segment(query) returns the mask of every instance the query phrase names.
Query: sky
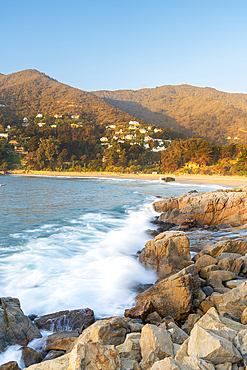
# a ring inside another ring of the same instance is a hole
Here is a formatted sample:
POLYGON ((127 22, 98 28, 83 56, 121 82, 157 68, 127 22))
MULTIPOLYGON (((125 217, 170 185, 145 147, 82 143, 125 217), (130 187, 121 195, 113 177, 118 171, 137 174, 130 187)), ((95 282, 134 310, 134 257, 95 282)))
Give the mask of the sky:
POLYGON ((66 84, 86 91, 153 88, 157 86, 186 84, 203 87, 207 86, 223 91, 235 93, 247 93, 247 0, 241 0, 90 0, 21 0, 0 0, 1 21, 0 26, 0 73, 8 74, 26 69, 36 69, 66 84))

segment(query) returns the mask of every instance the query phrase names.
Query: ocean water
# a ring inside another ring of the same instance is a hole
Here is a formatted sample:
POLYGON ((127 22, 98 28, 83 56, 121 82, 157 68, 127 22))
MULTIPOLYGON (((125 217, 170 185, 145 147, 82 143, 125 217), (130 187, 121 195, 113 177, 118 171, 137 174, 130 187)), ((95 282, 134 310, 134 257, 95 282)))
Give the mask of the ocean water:
MULTIPOLYGON (((0 297, 10 296, 19 298, 24 314, 45 314, 65 309, 88 308, 93 309, 97 318, 123 314, 124 309, 133 306, 136 292, 134 288, 140 284, 156 282, 155 272, 145 270, 139 263, 135 254, 143 248, 150 237, 145 230, 155 227, 150 222, 156 214, 152 206, 158 195, 162 197, 183 194, 195 188, 198 192, 220 189, 217 185, 208 186, 174 183, 164 183, 154 180, 141 180, 96 178, 1 176, 0 183, 6 186, 0 186, 1 201, 0 224, 0 297)), ((200 238, 205 239, 206 235, 203 231, 200 238)))

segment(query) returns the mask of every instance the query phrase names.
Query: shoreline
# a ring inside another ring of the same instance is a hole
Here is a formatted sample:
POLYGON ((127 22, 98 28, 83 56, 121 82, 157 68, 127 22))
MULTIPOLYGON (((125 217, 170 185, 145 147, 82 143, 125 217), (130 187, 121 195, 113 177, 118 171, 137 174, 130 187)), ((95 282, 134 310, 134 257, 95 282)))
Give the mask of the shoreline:
POLYGON ((247 177, 234 176, 200 175, 182 175, 160 174, 121 174, 109 172, 75 172, 77 171, 71 172, 45 171, 38 171, 34 170, 24 174, 22 170, 15 170, 13 171, 9 171, 8 175, 34 176, 63 177, 82 177, 86 178, 91 177, 96 178, 114 178, 125 179, 154 180, 158 180, 162 177, 166 177, 167 176, 175 178, 176 182, 192 184, 205 184, 222 185, 231 187, 235 187, 247 185, 247 177))

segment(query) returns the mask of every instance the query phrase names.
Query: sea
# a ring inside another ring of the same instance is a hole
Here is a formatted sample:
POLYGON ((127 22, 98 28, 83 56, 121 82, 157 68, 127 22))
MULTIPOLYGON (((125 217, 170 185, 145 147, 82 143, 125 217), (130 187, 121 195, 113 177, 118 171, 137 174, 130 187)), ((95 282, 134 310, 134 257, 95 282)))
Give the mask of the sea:
MULTIPOLYGON (((96 319, 117 315, 123 315, 125 309, 134 306, 137 287, 141 284, 154 283, 158 277, 153 271, 147 270, 138 262, 138 252, 144 248, 146 242, 152 238, 146 231, 157 227, 151 222, 157 214, 152 204, 160 198, 183 194, 193 190, 201 192, 227 188, 219 185, 186 184, 177 182, 166 183, 156 180, 94 177, 44 176, 30 176, 6 175, 0 177, 0 226, 0 297, 16 297, 20 300, 22 309, 26 315, 34 314, 41 315, 64 310, 90 308, 94 311, 96 319)), ((193 247, 212 238, 212 232, 203 229, 188 233, 193 247)), ((221 238, 226 233, 220 230, 213 235, 214 240, 221 238)), ((0 356, 0 364, 11 358, 5 354, 0 356)), ((241 237, 241 231, 231 232, 231 237, 241 237)))

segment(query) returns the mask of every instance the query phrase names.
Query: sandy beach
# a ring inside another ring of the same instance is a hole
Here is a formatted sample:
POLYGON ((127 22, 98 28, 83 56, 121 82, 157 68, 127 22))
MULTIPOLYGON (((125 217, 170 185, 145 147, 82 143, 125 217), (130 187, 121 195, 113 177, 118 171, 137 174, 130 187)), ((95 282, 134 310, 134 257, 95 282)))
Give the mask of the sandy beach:
POLYGON ((16 171, 11 171, 7 174, 15 175, 30 176, 49 176, 84 177, 101 177, 116 178, 131 179, 135 179, 146 180, 144 179, 153 180, 158 180, 162 177, 166 177, 167 176, 175 178, 176 182, 184 183, 205 184, 215 184, 227 186, 232 187, 236 187, 243 186, 247 185, 247 177, 229 176, 223 176, 189 175, 182 175, 176 176, 169 174, 126 174, 103 172, 85 172, 87 173, 79 172, 67 172, 45 171, 36 171, 32 170, 25 174, 22 170, 14 170, 16 171))

